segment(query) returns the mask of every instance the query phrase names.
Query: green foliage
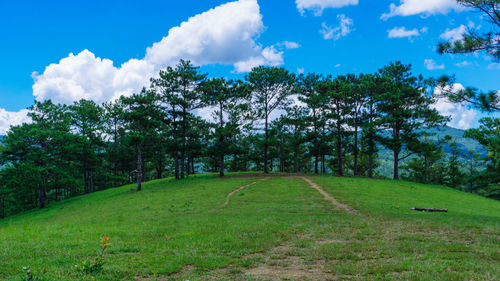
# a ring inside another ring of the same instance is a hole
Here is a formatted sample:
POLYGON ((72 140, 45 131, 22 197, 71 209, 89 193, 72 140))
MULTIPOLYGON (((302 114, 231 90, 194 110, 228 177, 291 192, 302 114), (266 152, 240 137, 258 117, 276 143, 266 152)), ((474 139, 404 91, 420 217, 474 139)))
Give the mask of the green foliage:
POLYGON ((466 136, 474 139, 488 148, 488 155, 486 159, 488 162, 487 170, 481 174, 480 179, 485 190, 485 195, 493 198, 500 199, 500 118, 484 118, 480 120, 480 127, 466 131, 466 136))
POLYGON ((420 129, 436 127, 444 125, 448 118, 440 116, 436 109, 431 109, 430 105, 433 103, 433 99, 426 93, 426 82, 421 75, 417 77, 411 73, 411 65, 404 65, 400 62, 396 62, 379 70, 380 79, 377 100, 377 108, 381 116, 376 122, 379 129, 391 131, 391 136, 380 135, 380 139, 383 145, 394 152, 394 179, 399 179, 399 161, 404 159, 409 156, 399 156, 404 147, 413 152, 417 151, 420 145, 420 137, 425 133, 420 129))
POLYGON ((75 268, 77 271, 89 274, 96 273, 100 273, 103 269, 105 262, 105 260, 104 255, 106 250, 109 245, 109 238, 107 237, 103 237, 102 239, 101 248, 99 254, 93 257, 89 257, 89 258, 82 261, 79 265, 75 265, 75 268))
POLYGON ((252 98, 252 105, 257 108, 254 108, 256 116, 260 119, 264 121, 264 158, 263 162, 264 168, 264 173, 269 173, 268 161, 269 139, 269 118, 271 113, 278 109, 283 108, 291 102, 289 97, 295 90, 295 76, 284 68, 259 66, 255 68, 245 77, 251 88, 253 93, 252 98))
POLYGON ((474 53, 480 51, 484 51, 497 62, 500 62, 500 23, 499 0, 457 0, 458 3, 477 12, 481 13, 484 20, 491 25, 491 28, 487 27, 482 27, 483 31, 473 28, 469 28, 460 40, 443 42, 438 45, 438 50, 441 54, 445 53, 458 54, 474 53), (484 30, 489 28, 489 30, 485 31, 484 30))

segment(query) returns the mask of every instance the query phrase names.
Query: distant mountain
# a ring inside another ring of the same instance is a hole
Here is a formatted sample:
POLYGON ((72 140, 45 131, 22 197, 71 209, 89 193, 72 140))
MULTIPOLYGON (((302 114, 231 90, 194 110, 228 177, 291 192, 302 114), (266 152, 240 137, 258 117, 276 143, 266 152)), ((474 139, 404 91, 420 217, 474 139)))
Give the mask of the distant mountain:
MULTIPOLYGON (((487 156, 487 149, 477 141, 469 138, 464 137, 465 130, 458 129, 446 126, 429 129, 427 132, 434 134, 428 138, 434 140, 444 139, 447 135, 457 142, 460 155, 464 162, 465 162, 469 154, 469 151, 473 151, 483 157, 487 156)), ((379 155, 379 160, 381 164, 377 171, 380 174, 387 177, 392 177, 393 173, 393 158, 392 151, 384 148, 380 150, 379 155)), ((443 147, 443 150, 446 155, 450 154, 452 150, 449 144, 445 144, 443 147)), ((401 164, 405 164, 403 160, 401 164)))
MULTIPOLYGON (((464 137, 465 131, 460 129, 452 128, 447 126, 443 127, 434 128, 427 131, 436 135, 430 138, 435 140, 449 136, 457 142, 459 150, 461 151, 461 154, 467 155, 469 151, 473 151, 483 156, 487 156, 487 151, 485 147, 475 140, 468 138, 464 137)), ((444 152, 450 153, 451 149, 449 145, 444 145, 444 152)))

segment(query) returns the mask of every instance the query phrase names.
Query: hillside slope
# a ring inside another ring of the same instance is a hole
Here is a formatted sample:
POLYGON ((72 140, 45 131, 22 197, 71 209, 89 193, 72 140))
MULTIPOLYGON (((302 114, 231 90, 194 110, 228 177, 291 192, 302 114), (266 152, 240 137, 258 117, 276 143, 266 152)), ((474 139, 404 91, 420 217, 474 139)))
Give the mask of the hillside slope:
POLYGON ((235 175, 222 179, 210 175, 194 177, 181 181, 167 179, 146 183, 142 192, 137 193, 129 186, 104 191, 54 204, 45 210, 29 212, 0 221, 0 280, 22 280, 24 266, 30 266, 34 274, 47 280, 286 280, 319 280, 338 279, 375 280, 380 279, 403 280, 500 280, 500 202, 460 192, 444 187, 392 181, 327 177, 308 177, 341 204, 349 206, 354 213, 333 205, 303 179, 296 177, 272 177, 264 180, 260 175, 235 175), (104 271, 92 275, 77 272, 73 266, 85 258, 96 254, 102 236, 109 236, 111 245, 105 257, 104 271), (412 207, 438 207, 450 209, 449 213, 422 213, 408 210, 412 207))

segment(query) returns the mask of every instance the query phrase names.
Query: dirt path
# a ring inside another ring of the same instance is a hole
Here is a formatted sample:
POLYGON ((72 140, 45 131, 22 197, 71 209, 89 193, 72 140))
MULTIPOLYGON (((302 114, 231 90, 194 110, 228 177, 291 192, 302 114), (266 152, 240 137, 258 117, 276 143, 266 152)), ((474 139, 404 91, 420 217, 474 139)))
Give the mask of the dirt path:
POLYGON ((229 201, 231 196, 238 192, 242 190, 259 182, 270 179, 270 177, 267 177, 263 178, 251 183, 240 187, 227 194, 225 203, 221 206, 223 207, 228 205, 229 201))
POLYGON ((322 189, 319 185, 310 180, 309 178, 305 177, 299 177, 308 183, 310 187, 314 188, 315 189, 324 196, 325 200, 329 201, 336 208, 344 210, 349 213, 354 214, 360 215, 360 213, 356 210, 347 205, 343 204, 339 202, 328 193, 322 189))

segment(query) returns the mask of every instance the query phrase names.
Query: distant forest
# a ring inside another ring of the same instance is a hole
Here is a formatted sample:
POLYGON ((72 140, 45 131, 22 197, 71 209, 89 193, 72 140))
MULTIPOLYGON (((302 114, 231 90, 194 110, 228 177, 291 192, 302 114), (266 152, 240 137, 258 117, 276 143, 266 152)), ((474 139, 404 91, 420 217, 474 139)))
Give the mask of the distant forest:
POLYGON ((377 167, 390 165, 393 178, 432 184, 440 184, 500 200, 499 176, 499 119, 483 118, 480 127, 466 131, 465 136, 477 142, 478 150, 463 150, 456 138, 436 134, 436 128, 442 128, 449 120, 432 107, 438 97, 433 95, 436 87, 449 88, 449 80, 424 79, 421 75, 412 74, 410 65, 394 62, 372 74, 330 76, 311 73, 296 75, 281 67, 256 67, 241 81, 207 77, 188 61, 181 60, 175 67, 168 67, 151 80, 151 85, 139 93, 100 105, 88 100, 81 100, 71 105, 54 104, 49 100, 35 103, 30 109, 31 122, 12 127, 2 139, 0 149, 0 218, 37 207, 44 208, 47 203, 130 183, 136 183, 139 192, 143 181, 168 177, 182 179, 192 174, 211 172, 217 173, 254 171, 292 173, 325 174, 360 177, 385 177, 377 167), (211 112, 211 118, 201 117, 206 112, 211 112))

